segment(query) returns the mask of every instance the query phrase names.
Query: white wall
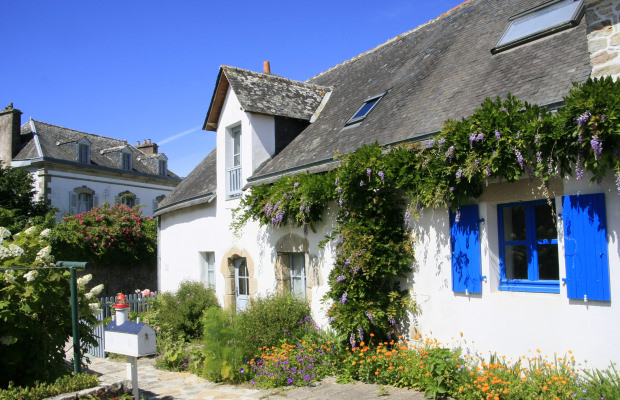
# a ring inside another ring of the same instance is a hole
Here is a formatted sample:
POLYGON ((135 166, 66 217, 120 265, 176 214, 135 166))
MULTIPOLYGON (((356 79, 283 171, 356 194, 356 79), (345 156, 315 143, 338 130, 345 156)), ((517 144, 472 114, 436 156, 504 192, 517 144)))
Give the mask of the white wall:
MULTIPOLYGON (((58 216, 60 217, 71 212, 70 201, 70 193, 77 187, 85 186, 94 191, 99 205, 106 201, 113 205, 120 192, 129 191, 136 195, 136 198, 142 206, 143 216, 151 216, 153 213, 153 201, 159 196, 168 194, 175 188, 167 185, 162 185, 111 177, 106 177, 75 172, 62 171, 46 168, 45 174, 50 192, 48 198, 52 206, 59 209, 58 216)), ((35 177, 39 180, 43 180, 44 176, 40 171, 34 171, 35 177)), ((39 187, 43 184, 36 184, 39 187)))
MULTIPOLYGON (((568 299, 566 285, 560 284, 560 294, 498 291, 499 271, 497 209, 493 198, 479 204, 480 217, 485 220, 480 229, 482 275, 488 277, 482 284, 482 294, 466 294, 452 292, 452 285, 448 211, 444 209, 423 211, 414 230, 416 267, 414 292, 423 312, 415 318, 416 328, 424 335, 435 337, 443 342, 462 346, 486 356, 492 351, 516 359, 521 355, 530 356, 539 349, 552 359, 555 352, 562 358, 570 349, 575 355, 576 359, 600 368, 608 367, 610 361, 620 362, 620 347, 615 345, 617 334, 620 330, 620 309, 614 302, 620 294, 620 259, 617 234, 620 230, 620 198, 611 178, 600 186, 587 183, 587 178, 580 182, 564 181, 562 195, 605 192, 611 291, 612 302, 585 301, 568 299)), ((562 222, 560 218, 558 227, 560 281, 567 276, 565 272, 562 222)), ((519 194, 510 189, 512 184, 504 184, 505 191, 516 201, 519 194)), ((555 201, 557 212, 561 214, 561 196, 557 196, 555 201)))

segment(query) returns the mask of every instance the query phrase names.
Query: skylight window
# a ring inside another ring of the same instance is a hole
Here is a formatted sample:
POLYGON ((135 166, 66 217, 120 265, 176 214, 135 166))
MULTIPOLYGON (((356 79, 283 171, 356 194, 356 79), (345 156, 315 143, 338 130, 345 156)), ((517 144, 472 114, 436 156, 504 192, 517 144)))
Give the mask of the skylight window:
POLYGON ((584 9, 583 0, 554 0, 532 9, 514 16, 510 18, 510 24, 495 47, 492 51, 493 54, 557 32, 578 25, 583 14, 584 9))
POLYGON ((365 119, 372 109, 375 107, 385 94, 384 92, 383 94, 366 99, 363 104, 346 123, 346 125, 349 125, 360 122, 365 119))

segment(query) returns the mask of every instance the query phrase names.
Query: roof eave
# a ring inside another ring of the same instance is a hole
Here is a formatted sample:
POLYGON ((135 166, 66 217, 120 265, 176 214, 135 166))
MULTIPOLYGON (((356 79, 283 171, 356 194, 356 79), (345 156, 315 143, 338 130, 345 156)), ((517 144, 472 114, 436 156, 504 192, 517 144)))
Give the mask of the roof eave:
POLYGON ((209 190, 209 192, 196 196, 187 199, 183 199, 169 204, 154 210, 153 217, 157 217, 171 212, 190 207, 203 204, 208 204, 212 202, 216 197, 215 192, 209 190))
POLYGON ((216 84, 202 130, 216 131, 220 115, 228 89, 230 85, 224 71, 224 67, 220 67, 216 81, 216 84))

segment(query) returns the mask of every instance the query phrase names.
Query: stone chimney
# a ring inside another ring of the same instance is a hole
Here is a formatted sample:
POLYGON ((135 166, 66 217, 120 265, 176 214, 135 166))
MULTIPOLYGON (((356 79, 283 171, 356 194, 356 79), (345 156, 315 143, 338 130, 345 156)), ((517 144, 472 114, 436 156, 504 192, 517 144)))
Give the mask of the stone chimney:
POLYGON ((146 154, 152 155, 154 154, 158 154, 158 146, 156 143, 152 143, 150 138, 148 141, 146 139, 141 145, 139 141, 136 147, 142 151, 146 154))
POLYGON ((0 110, 0 159, 5 165, 5 166, 10 164, 20 148, 21 142, 20 134, 21 130, 21 111, 13 108, 13 103, 10 103, 4 110, 0 110))

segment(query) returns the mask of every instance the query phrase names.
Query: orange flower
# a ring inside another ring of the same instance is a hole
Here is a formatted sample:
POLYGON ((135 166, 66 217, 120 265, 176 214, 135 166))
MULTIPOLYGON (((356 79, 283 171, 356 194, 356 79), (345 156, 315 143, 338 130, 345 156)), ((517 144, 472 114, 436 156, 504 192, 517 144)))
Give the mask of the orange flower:
POLYGON ((379 372, 377 369, 375 372, 375 375, 378 375, 379 373, 379 372))

